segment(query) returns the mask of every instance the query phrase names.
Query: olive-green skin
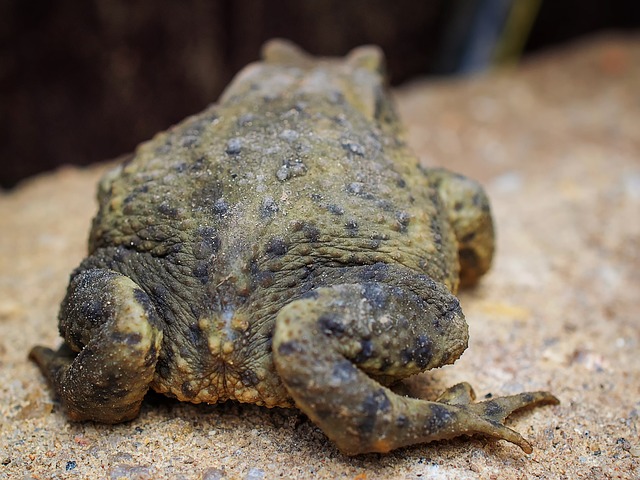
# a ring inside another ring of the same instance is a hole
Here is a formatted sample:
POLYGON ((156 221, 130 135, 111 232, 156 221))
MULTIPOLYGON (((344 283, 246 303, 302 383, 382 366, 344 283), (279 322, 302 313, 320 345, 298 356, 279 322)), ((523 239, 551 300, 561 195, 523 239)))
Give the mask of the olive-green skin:
POLYGON ((148 387, 184 401, 213 403, 230 399, 270 406, 298 406, 346 453, 384 452, 400 446, 475 433, 504 438, 531 452, 528 442, 500 423, 517 407, 557 400, 546 392, 528 393, 472 404, 473 391, 466 383, 455 386, 434 402, 397 396, 387 386, 412 374, 454 362, 467 347, 467 327, 455 293, 460 282, 471 285, 489 268, 494 248, 493 227, 487 199, 479 184, 444 170, 422 168, 400 137, 400 126, 384 88, 381 53, 375 47, 359 47, 342 60, 313 58, 284 41, 273 41, 264 46, 263 61, 247 66, 234 80, 216 104, 139 146, 129 160, 105 176, 99 187, 99 211, 92 224, 88 256, 74 272, 59 317, 64 344, 57 352, 38 346, 30 354, 46 373, 72 419, 115 423, 136 417, 148 387))

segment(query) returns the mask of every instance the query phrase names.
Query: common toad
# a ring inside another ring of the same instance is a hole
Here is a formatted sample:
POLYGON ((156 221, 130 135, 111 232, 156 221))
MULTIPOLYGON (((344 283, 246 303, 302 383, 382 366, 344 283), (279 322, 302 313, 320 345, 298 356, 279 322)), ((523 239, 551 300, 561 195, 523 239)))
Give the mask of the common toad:
POLYGON ((487 197, 478 183, 445 170, 423 168, 402 139, 400 125, 384 87, 382 54, 376 47, 360 47, 341 60, 313 58, 285 41, 271 41, 263 49, 263 60, 248 66, 238 74, 217 103, 138 147, 130 159, 103 177, 98 190, 99 210, 90 229, 89 255, 73 273, 59 316, 59 327, 65 343, 56 351, 36 346, 30 354, 49 379, 72 419, 115 423, 135 418, 148 388, 183 401, 216 403, 230 399, 267 406, 298 407, 346 453, 385 452, 401 446, 477 433, 508 440, 531 452, 530 443, 502 423, 512 411, 534 404, 558 402, 549 392, 531 392, 473 403, 474 394, 467 383, 454 386, 434 401, 399 396, 387 387, 411 375, 454 362, 467 347, 468 328, 455 293, 460 285, 472 285, 489 268, 494 250, 493 226, 487 197))

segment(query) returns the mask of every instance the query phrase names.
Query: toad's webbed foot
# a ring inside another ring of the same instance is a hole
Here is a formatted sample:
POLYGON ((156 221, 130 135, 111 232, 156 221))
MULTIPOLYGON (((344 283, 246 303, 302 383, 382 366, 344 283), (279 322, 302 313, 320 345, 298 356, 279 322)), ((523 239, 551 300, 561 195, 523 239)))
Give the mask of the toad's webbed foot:
POLYGON ((60 330, 65 342, 57 352, 44 347, 35 347, 30 353, 30 358, 37 363, 52 385, 72 420, 93 420, 105 423, 115 423, 131 419, 137 415, 143 398, 153 378, 162 338, 155 312, 147 295, 129 278, 113 271, 100 269, 83 271, 72 279, 60 312, 60 330))
POLYGON ((470 403, 476 398, 472 387, 466 382, 449 387, 435 402, 459 407, 464 412, 463 417, 468 417, 465 423, 474 428, 469 434, 480 433, 509 441, 521 447, 525 453, 532 453, 532 446, 520 434, 502 425, 508 416, 517 410, 532 406, 547 404, 559 404, 558 399, 548 392, 541 391, 520 393, 515 395, 493 398, 477 403, 470 403))
POLYGON ((409 279, 401 288, 374 281, 320 288, 284 307, 278 314, 273 342, 274 363, 283 382, 299 408, 309 416, 344 453, 386 452, 403 446, 474 434, 482 434, 507 440, 518 445, 527 453, 531 452, 531 445, 516 432, 502 425, 505 418, 515 410, 532 405, 558 402, 551 394, 544 392, 527 393, 472 403, 473 392, 468 384, 460 384, 448 390, 435 402, 397 395, 385 386, 412 374, 455 361, 466 347, 466 326, 457 299, 442 286, 421 276, 409 279), (420 295, 410 291, 409 286, 422 285, 420 295))

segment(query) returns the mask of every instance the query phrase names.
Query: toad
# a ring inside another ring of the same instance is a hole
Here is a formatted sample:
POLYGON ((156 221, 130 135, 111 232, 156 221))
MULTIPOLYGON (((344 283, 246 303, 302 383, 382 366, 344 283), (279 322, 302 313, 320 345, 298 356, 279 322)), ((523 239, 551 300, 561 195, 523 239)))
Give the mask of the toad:
POLYGON ((36 346, 30 354, 49 380, 71 419, 113 423, 134 419, 149 388, 182 401, 215 403, 228 400, 300 409, 346 454, 389 451, 402 446, 478 433, 512 442, 529 454, 532 445, 503 423, 508 415, 522 407, 558 401, 548 392, 531 392, 474 402, 473 390, 466 382, 450 388, 434 401, 397 395, 390 387, 406 377, 456 361, 467 347, 468 330, 456 293, 459 286, 473 285, 490 267, 494 249, 493 225, 487 197, 478 183, 446 170, 424 168, 402 139, 401 127, 384 86, 383 56, 377 47, 359 47, 342 59, 313 58, 285 40, 266 43, 261 61, 243 68, 214 105, 138 146, 133 156, 103 177, 98 189, 99 210, 91 227, 88 256, 73 273, 59 313, 59 330, 65 341, 57 351, 36 346))

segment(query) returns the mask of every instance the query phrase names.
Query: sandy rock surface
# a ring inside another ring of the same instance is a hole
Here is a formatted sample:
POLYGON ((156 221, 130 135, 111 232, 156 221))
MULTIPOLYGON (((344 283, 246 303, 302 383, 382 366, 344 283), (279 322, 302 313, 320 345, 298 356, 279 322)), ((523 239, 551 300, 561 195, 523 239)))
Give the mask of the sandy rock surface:
POLYGON ((308 419, 292 410, 268 409, 230 402, 222 405, 187 405, 149 394, 138 419, 122 425, 69 424, 38 371, 25 357, 32 344, 58 345, 56 315, 70 272, 84 256, 90 219, 95 212, 94 187, 106 165, 84 170, 67 168, 29 181, 0 197, 0 478, 216 479, 325 478, 369 479, 378 478, 637 478, 640 474, 640 316, 640 38, 599 38, 530 60, 516 69, 464 80, 416 82, 396 92, 401 114, 408 128, 408 139, 426 165, 443 165, 483 181, 492 200, 498 232, 498 248, 495 266, 478 288, 460 294, 470 328, 470 347, 457 364, 413 378, 410 386, 421 395, 432 396, 458 381, 471 381, 479 397, 547 388, 559 397, 562 405, 529 410, 513 416, 508 424, 534 443, 534 454, 526 456, 515 445, 474 437, 405 448, 386 455, 343 456, 308 419))

